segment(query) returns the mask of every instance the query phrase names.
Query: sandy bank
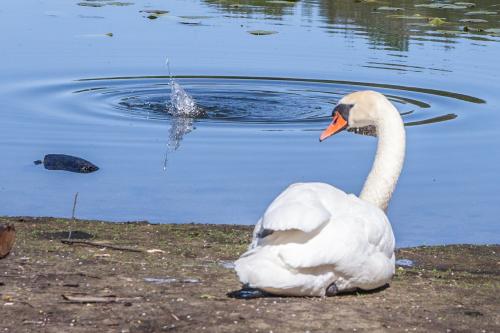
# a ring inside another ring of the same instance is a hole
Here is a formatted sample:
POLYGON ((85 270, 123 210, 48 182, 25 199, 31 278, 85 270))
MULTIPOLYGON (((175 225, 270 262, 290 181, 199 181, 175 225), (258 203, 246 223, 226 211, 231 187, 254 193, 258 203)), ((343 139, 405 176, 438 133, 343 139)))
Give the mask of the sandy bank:
POLYGON ((267 298, 244 301, 230 298, 225 294, 240 287, 234 273, 228 266, 247 247, 252 229, 242 226, 193 225, 153 225, 145 223, 105 223, 98 221, 76 221, 71 225, 76 237, 91 237, 87 241, 138 250, 134 251, 97 247, 86 244, 74 245, 63 244, 60 239, 69 228, 69 220, 49 218, 3 218, 0 223, 14 223, 17 230, 16 244, 11 254, 0 262, 0 332, 151 332, 168 331, 191 332, 327 332, 336 331, 405 332, 453 331, 500 332, 500 245, 482 246, 463 245, 398 249, 398 258, 412 259, 416 264, 413 268, 399 267, 390 287, 378 292, 357 294, 327 298, 267 298))

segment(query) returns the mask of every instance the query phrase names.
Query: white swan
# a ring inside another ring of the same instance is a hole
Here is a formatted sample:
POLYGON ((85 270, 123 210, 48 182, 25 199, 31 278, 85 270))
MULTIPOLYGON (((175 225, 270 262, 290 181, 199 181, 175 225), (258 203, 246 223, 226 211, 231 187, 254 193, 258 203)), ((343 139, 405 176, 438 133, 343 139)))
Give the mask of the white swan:
POLYGON ((348 194, 328 184, 322 183, 293 183, 273 201, 256 225, 250 247, 235 263, 235 269, 241 282, 246 286, 278 295, 309 296, 324 296, 358 289, 369 290, 383 286, 389 282, 395 271, 394 238, 391 226, 384 212, 392 195, 403 166, 405 151, 405 130, 400 114, 384 95, 373 91, 360 91, 344 96, 332 111, 333 121, 321 135, 320 141, 347 128, 374 126, 378 137, 378 146, 373 166, 367 178, 359 198, 352 194, 348 194))

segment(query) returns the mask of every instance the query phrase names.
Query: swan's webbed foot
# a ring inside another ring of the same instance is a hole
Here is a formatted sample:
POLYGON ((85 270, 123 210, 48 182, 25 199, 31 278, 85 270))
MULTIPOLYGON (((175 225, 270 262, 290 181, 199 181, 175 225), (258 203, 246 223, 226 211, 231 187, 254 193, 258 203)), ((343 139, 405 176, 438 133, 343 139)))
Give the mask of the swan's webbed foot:
POLYGON ((331 284, 327 287, 325 296, 334 296, 338 294, 339 292, 339 291, 335 283, 335 282, 331 284))
POLYGON ((227 295, 232 298, 243 299, 250 299, 273 296, 273 295, 262 290, 255 288, 251 288, 246 285, 245 284, 242 288, 242 289, 228 293, 227 295))

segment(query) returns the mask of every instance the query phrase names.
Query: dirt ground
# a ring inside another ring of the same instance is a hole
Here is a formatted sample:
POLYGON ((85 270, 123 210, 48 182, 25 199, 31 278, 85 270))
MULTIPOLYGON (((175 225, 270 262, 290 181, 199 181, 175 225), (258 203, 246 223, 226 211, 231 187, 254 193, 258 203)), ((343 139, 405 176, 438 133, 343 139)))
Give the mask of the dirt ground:
POLYGON ((226 293, 239 289, 240 285, 230 265, 246 248, 251 236, 250 227, 219 225, 154 225, 146 223, 115 223, 47 218, 3 218, 0 223, 14 223, 17 230, 16 244, 10 255, 0 261, 0 332, 158 332, 165 331, 188 332, 332 332, 336 331, 403 332, 500 332, 500 245, 483 246, 463 245, 398 249, 397 258, 414 260, 415 267, 399 267, 390 287, 379 291, 326 298, 290 298, 274 297, 246 300, 230 298, 226 293), (138 250, 139 252, 91 246, 87 244, 65 244, 61 242, 71 226, 74 237, 87 241, 138 250))

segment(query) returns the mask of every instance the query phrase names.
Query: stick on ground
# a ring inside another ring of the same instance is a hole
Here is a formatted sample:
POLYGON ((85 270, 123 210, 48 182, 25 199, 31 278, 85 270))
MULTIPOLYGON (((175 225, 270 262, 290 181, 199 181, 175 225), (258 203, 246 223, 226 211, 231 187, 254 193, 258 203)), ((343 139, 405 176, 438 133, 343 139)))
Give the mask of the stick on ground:
MULTIPOLYGON (((72 216, 71 220, 73 223, 74 225, 75 217, 75 213, 78 197, 79 192, 76 192, 74 197, 74 201, 72 211, 72 216)), ((72 230, 71 225, 69 230, 68 237, 68 242, 71 238, 72 234, 72 230)))
POLYGON ((145 252, 143 250, 130 248, 111 245, 92 242, 87 241, 67 240, 62 240, 60 241, 64 244, 71 245, 80 245, 98 247, 102 248, 106 248, 115 250, 133 252, 141 253, 145 252))

